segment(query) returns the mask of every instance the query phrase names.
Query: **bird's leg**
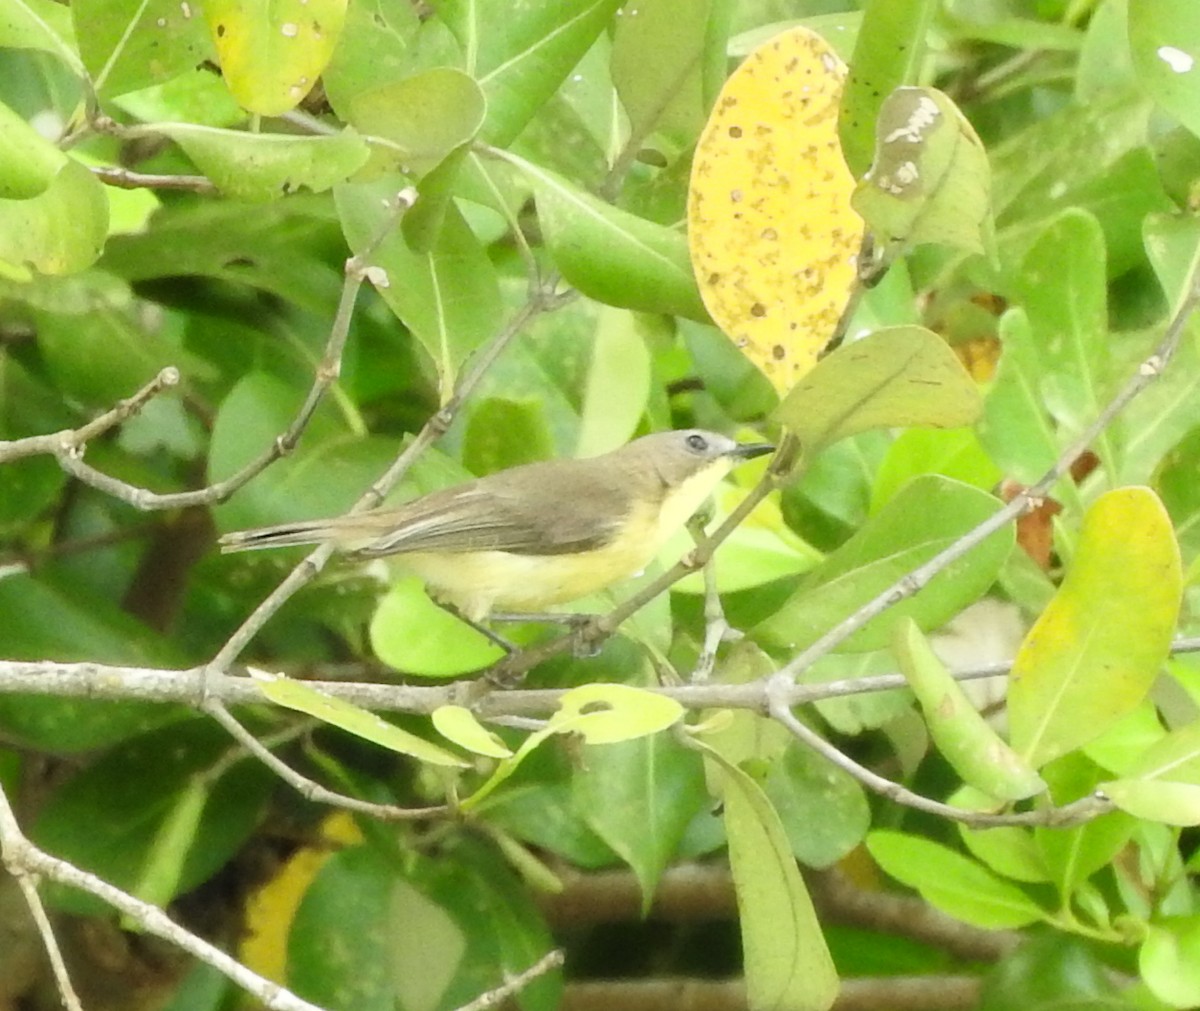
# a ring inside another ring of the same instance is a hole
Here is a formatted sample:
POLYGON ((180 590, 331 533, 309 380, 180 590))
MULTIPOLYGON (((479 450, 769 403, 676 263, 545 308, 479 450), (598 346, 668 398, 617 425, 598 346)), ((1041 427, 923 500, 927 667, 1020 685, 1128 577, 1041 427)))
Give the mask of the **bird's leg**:
MULTIPOLYGON (((743 637, 743 633, 728 624, 717 589, 714 560, 711 556, 702 568, 705 589, 704 602, 705 632, 703 645, 691 678, 694 684, 708 682, 715 667, 718 648, 722 642, 735 641, 743 637)), ((698 545, 706 535, 705 527, 707 520, 694 516, 687 525, 689 532, 698 545)))
POLYGON ((468 625, 510 656, 518 651, 518 647, 485 625, 472 619, 456 606, 448 602, 439 600, 431 597, 437 605, 447 612, 468 625))
POLYGON ((572 653, 577 658, 587 658, 597 655, 600 650, 600 643, 595 631, 595 624, 600 616, 587 613, 543 613, 502 612, 490 614, 490 618, 497 622, 561 624, 569 629, 573 637, 572 653))

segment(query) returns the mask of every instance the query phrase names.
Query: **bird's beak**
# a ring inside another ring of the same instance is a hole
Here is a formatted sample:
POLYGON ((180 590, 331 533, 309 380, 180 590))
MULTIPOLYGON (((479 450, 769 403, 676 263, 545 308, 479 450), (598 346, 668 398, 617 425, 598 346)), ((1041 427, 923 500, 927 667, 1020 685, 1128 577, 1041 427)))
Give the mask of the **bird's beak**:
POLYGON ((764 443, 755 443, 753 444, 740 444, 729 454, 740 460, 747 460, 775 452, 775 445, 764 443))

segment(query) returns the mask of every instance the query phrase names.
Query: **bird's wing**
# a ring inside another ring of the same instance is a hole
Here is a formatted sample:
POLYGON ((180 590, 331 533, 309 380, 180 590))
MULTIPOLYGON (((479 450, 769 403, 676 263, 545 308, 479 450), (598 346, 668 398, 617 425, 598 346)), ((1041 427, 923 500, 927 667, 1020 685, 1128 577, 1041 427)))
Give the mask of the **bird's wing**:
POLYGON ((555 488, 529 481, 528 472, 514 481, 510 470, 423 497, 395 510, 393 528, 355 551, 361 556, 376 557, 397 553, 429 551, 454 552, 493 550, 532 555, 564 554, 597 549, 611 542, 631 508, 629 492, 592 477, 591 468, 580 468, 568 496, 555 495, 555 488), (537 489, 538 499, 530 499, 530 488, 537 489))

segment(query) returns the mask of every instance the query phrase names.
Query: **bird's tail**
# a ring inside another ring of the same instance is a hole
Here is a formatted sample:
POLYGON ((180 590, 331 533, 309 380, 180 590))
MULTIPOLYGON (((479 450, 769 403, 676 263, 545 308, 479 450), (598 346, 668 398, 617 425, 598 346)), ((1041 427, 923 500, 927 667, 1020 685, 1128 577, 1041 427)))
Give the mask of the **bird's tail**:
POLYGON ((294 522, 228 533, 222 536, 218 542, 223 553, 281 547, 285 546, 318 544, 334 537, 336 533, 328 520, 295 521, 294 522))

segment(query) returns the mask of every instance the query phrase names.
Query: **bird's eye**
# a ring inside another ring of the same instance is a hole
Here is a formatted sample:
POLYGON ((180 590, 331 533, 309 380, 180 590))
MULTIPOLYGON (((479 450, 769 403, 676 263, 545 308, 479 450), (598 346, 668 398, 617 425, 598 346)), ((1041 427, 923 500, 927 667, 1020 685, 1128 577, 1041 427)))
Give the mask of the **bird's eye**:
POLYGON ((686 442, 688 448, 698 453, 705 452, 708 448, 707 440, 702 436, 698 434, 692 434, 687 437, 686 442))

